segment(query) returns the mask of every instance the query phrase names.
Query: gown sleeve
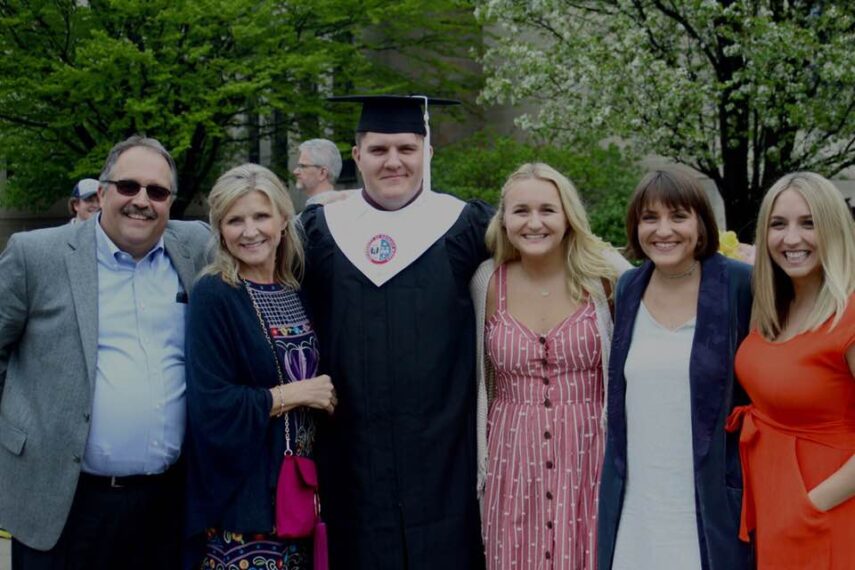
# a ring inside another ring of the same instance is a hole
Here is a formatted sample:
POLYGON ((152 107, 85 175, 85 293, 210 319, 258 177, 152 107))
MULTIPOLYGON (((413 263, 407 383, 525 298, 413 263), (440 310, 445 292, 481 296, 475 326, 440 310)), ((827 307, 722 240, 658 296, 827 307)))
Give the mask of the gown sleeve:
POLYGON ((451 229, 446 241, 450 258, 458 278, 462 279, 467 284, 480 264, 490 256, 486 246, 485 237, 486 229, 495 211, 493 207, 480 200, 468 201, 457 221, 451 229))
POLYGON ((323 207, 316 205, 312 205, 301 213, 299 234, 305 251, 304 283, 311 283, 313 279, 317 277, 317 272, 324 261, 324 257, 333 254, 335 248, 330 247, 331 236, 323 217, 323 207))

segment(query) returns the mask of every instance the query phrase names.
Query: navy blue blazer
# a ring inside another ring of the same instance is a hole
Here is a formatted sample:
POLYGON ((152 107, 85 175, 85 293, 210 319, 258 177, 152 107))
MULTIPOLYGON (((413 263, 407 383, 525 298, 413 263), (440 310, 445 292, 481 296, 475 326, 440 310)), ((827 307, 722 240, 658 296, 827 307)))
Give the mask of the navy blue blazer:
MULTIPOLYGON (((754 568, 751 547, 738 539, 742 491, 737 434, 726 434, 723 425, 733 407, 748 402, 745 394, 736 382, 733 366, 736 350, 748 331, 751 305, 751 266, 716 254, 703 260, 694 338, 690 358, 691 410, 697 522, 703 570, 737 570, 754 568)), ((602 570, 611 568, 622 507, 626 474, 627 448, 625 401, 626 387, 624 368, 640 303, 653 271, 653 264, 649 260, 640 267, 626 272, 616 286, 616 319, 609 367, 607 440, 601 481, 598 520, 598 566, 602 570)))

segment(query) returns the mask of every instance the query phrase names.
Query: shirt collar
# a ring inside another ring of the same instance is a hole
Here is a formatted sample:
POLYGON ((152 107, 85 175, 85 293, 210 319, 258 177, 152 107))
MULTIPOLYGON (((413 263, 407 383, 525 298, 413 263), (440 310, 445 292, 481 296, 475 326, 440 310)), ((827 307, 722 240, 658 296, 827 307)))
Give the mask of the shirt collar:
MULTIPOLYGON (((116 263, 123 261, 135 263, 132 255, 120 249, 109 237, 103 229, 101 225, 101 214, 99 211, 96 225, 96 237, 98 256, 100 260, 111 260, 116 263)), ((144 255, 142 259, 146 259, 164 253, 164 241, 162 235, 158 241, 151 250, 144 255)))

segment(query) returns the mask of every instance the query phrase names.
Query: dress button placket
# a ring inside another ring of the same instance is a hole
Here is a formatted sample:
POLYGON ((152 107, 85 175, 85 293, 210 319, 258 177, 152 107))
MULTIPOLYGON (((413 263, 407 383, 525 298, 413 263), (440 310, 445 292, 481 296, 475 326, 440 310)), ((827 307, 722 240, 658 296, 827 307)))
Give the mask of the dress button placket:
MULTIPOLYGON (((544 434, 545 462, 546 473, 544 479, 546 487, 545 495, 547 499, 545 517, 546 534, 549 538, 545 542, 554 548, 555 538, 553 519, 554 519, 553 496, 552 489, 556 489, 556 479, 552 457, 554 456, 554 447, 551 440, 554 429, 552 425, 553 419, 552 414, 547 414, 546 419, 547 426, 544 434)), ((549 360, 549 347, 546 336, 540 336, 539 341, 542 348, 542 358, 541 363, 543 368, 541 381, 544 387, 544 405, 547 410, 552 409, 552 401, 550 397, 551 389, 548 366, 549 360)), ((553 564, 551 558, 552 554, 548 549, 545 553, 546 565, 551 568, 553 564)))

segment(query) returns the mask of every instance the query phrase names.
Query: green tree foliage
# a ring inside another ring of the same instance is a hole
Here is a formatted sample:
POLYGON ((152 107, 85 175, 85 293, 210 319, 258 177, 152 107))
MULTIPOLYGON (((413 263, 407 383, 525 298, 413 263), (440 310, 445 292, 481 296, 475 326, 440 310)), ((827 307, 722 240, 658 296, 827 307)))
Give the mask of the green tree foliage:
POLYGON ((317 0, 302 2, 259 0, 31 0, 0 0, 0 159, 5 159, 9 180, 1 201, 6 205, 39 208, 66 194, 76 178, 97 175, 111 145, 134 133, 145 133, 162 141, 178 160, 180 192, 172 213, 179 216, 196 191, 205 190, 221 168, 258 156, 259 140, 269 136, 273 143, 274 169, 287 176, 287 136, 318 136, 334 117, 323 100, 331 93, 429 89, 436 92, 452 92, 472 77, 447 57, 477 30, 469 5, 459 0, 403 0, 394 4, 377 0, 317 0), (402 64, 417 77, 399 71, 402 64))
POLYGON ((502 187, 509 175, 525 162, 542 162, 548 164, 569 178, 580 192, 594 233, 617 246, 626 242, 624 226, 627 199, 640 177, 640 171, 616 145, 605 147, 594 144, 571 148, 546 144, 529 144, 485 130, 453 145, 439 149, 433 160, 432 174, 435 187, 466 199, 477 198, 498 206, 502 187))
POLYGON ((558 141, 568 141, 598 131, 624 137, 642 151, 657 153, 691 166, 714 179, 725 201, 728 224, 749 239, 761 194, 782 174, 797 170, 815 170, 831 177, 855 162, 855 2, 821 0, 538 0, 479 0, 478 13, 485 22, 495 22, 503 32, 484 60, 489 77, 483 95, 487 101, 516 102, 530 99, 540 104, 539 112, 520 117, 520 124, 558 141))

